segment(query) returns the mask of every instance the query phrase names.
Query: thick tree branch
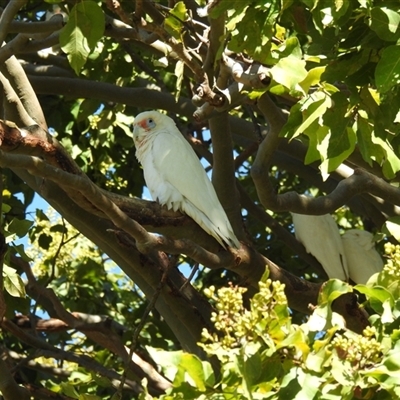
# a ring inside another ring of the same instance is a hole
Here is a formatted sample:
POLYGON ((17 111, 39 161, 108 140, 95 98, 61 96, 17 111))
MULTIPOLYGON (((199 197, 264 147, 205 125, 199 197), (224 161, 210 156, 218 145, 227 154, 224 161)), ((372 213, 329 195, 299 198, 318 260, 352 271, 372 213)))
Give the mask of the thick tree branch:
POLYGON ((232 224, 234 230, 239 238, 243 238, 243 231, 240 210, 240 205, 235 183, 235 175, 233 156, 233 147, 231 135, 229 128, 228 117, 227 111, 209 120, 209 124, 213 146, 213 168, 212 181, 216 189, 217 195, 227 214, 232 224))
POLYGON ((8 79, 0 72, 0 82, 3 89, 5 99, 4 108, 4 118, 11 121, 14 121, 22 126, 28 126, 35 123, 34 121, 26 111, 21 101, 12 87, 8 79))
POLYGON ((38 331, 55 332, 64 331, 72 329, 78 329, 82 331, 98 331, 107 334, 113 331, 121 335, 127 328, 105 315, 94 315, 77 312, 71 312, 71 314, 77 321, 70 327, 64 320, 55 318, 44 319, 42 318, 36 318, 34 325, 30 317, 23 315, 18 315, 11 320, 22 329, 34 329, 38 331))
MULTIPOLYGON (((9 81, 27 113, 42 129, 47 130, 47 126, 45 118, 39 102, 21 65, 13 55, 4 64, 0 66, 0 70, 9 81)), ((31 123, 24 125, 27 126, 32 125, 31 123)))
POLYGON ((23 21, 12 20, 9 26, 8 33, 21 33, 34 35, 41 34, 49 34, 52 32, 57 31, 63 28, 63 16, 60 14, 54 14, 49 20, 45 21, 31 21, 27 22, 23 21))
POLYGON ((5 45, 4 46, 0 48, 0 63, 2 64, 7 60, 12 57, 16 54, 23 48, 28 44, 29 38, 27 35, 23 34, 19 34, 16 36, 5 45))
POLYGON ((24 7, 28 0, 15 0, 9 2, 4 10, 1 14, 0 19, 0 45, 2 44, 6 37, 9 32, 9 27, 18 11, 23 7, 24 7))

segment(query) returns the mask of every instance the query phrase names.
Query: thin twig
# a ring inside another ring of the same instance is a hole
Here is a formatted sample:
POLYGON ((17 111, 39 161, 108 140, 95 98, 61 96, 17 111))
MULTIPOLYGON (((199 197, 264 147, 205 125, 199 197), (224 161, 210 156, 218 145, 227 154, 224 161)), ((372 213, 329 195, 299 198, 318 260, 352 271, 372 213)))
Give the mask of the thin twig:
POLYGON ((199 263, 196 263, 191 270, 191 271, 188 277, 182 286, 181 285, 180 292, 182 292, 183 291, 185 287, 189 284, 195 275, 199 268, 199 263))

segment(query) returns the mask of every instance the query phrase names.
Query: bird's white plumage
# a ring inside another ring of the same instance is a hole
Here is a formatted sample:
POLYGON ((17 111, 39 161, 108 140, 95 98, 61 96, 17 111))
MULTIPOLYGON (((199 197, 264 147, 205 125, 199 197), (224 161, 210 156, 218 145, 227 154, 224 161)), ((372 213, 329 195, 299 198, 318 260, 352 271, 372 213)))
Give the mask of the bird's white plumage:
POLYGON ((170 209, 183 211, 198 223, 205 231, 216 239, 224 248, 226 244, 233 247, 239 248, 240 244, 234 233, 226 214, 219 201, 213 186, 194 151, 179 131, 171 118, 156 111, 150 111, 139 114, 134 120, 134 140, 136 148, 136 157, 142 165, 147 186, 153 198, 170 209))
POLYGON ((320 216, 305 215, 292 213, 293 223, 296 237, 304 246, 307 252, 313 255, 321 264, 329 278, 335 278, 347 281, 349 276, 348 268, 343 245, 339 230, 332 216, 327 214, 320 216))
POLYGON ((363 230, 351 229, 342 234, 342 240, 348 265, 350 278, 355 282, 361 284, 365 284, 372 275, 382 270, 383 266, 383 260, 375 248, 372 233, 363 230))

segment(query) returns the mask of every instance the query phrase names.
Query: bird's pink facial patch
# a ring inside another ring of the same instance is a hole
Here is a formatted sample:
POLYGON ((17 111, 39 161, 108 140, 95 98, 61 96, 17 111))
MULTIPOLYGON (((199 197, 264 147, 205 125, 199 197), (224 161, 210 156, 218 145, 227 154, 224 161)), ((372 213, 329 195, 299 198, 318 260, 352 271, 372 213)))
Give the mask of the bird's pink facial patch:
POLYGON ((138 122, 137 125, 138 125, 142 128, 146 130, 150 129, 149 128, 147 124, 147 120, 145 119, 143 120, 138 122))

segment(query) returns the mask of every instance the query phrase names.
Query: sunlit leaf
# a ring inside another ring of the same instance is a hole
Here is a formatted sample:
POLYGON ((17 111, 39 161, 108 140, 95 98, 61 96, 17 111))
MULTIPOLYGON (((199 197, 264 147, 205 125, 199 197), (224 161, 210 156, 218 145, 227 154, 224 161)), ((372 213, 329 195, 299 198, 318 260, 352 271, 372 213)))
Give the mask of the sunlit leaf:
POLYGON ((15 297, 19 297, 26 298, 25 286, 21 278, 16 271, 12 268, 7 266, 8 265, 3 265, 3 282, 5 290, 11 295, 15 297))
POLYGON ((315 67, 307 72, 307 76, 298 84, 301 86, 305 93, 308 93, 310 87, 316 85, 320 82, 321 76, 324 72, 326 67, 315 67))
POLYGON ((8 231, 11 233, 15 233, 18 237, 22 237, 26 235, 33 224, 33 222, 29 220, 22 220, 15 218, 14 218, 8 227, 8 231))
POLYGON ((174 37, 179 40, 180 40, 182 32, 183 23, 187 18, 187 10, 184 2, 180 1, 175 4, 173 9, 170 11, 170 15, 165 19, 165 27, 168 32, 174 37))
POLYGON ((69 61, 77 76, 85 64, 90 53, 93 49, 104 33, 105 21, 104 13, 97 3, 93 1, 83 1, 76 4, 71 10, 68 21, 60 33, 60 42, 62 50, 66 53, 69 61))
POLYGON ((380 61, 377 65, 375 72, 375 76, 376 84, 379 90, 383 93, 387 92, 396 85, 400 84, 400 46, 394 45, 388 47, 383 50, 380 61))
POLYGON ((399 13, 386 7, 374 7, 371 11, 371 22, 370 20, 371 29, 375 31, 381 39, 389 41, 396 41, 400 36, 399 23, 400 25, 400 17, 399 13))
POLYGON ((281 59, 278 62, 271 70, 271 75, 274 80, 279 83, 283 85, 290 90, 294 90, 299 88, 298 84, 304 80, 307 76, 307 72, 305 68, 305 61, 299 59, 293 56, 289 56, 281 59))

